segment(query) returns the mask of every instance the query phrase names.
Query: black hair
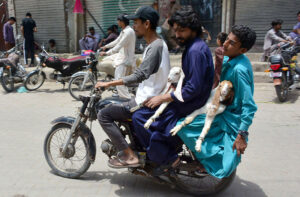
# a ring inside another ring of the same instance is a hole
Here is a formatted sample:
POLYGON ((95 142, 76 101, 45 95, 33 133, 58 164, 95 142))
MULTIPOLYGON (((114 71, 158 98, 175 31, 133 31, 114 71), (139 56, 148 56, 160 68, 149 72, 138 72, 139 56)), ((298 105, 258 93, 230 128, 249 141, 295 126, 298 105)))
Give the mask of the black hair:
POLYGON ((232 28, 232 29, 231 33, 235 35, 239 40, 241 44, 241 47, 239 48, 246 48, 248 52, 249 51, 255 43, 256 39, 256 32, 247 26, 241 25, 234 25, 232 28))
POLYGON ((300 13, 300 10, 297 14, 297 17, 300 13))
POLYGON ((152 20, 142 18, 141 16, 140 18, 143 23, 144 23, 148 20, 149 20, 150 24, 150 28, 153 30, 157 30, 156 29, 158 25, 158 21, 155 22, 152 20))
POLYGON ((202 34, 202 26, 200 18, 198 14, 189 6, 184 6, 186 7, 183 7, 179 10, 174 13, 168 21, 169 25, 173 27, 174 23, 175 23, 184 28, 189 28, 193 31, 197 32, 197 36, 201 36, 202 34))
POLYGON ((273 27, 280 24, 280 26, 283 22, 283 20, 279 19, 275 19, 277 20, 272 21, 271 26, 272 24, 272 28, 273 27))
POLYGON ((89 27, 89 31, 94 30, 95 31, 94 27, 90 26, 92 27, 89 27))
POLYGON ((26 16, 32 17, 31 13, 29 11, 28 13, 27 11, 26 16))
POLYGON ((47 42, 50 43, 56 44, 56 41, 53 39, 51 39, 47 42))
POLYGON ((221 44, 223 45, 225 41, 227 38, 228 34, 224 32, 220 32, 217 36, 217 39, 220 40, 221 44))
POLYGON ((16 18, 14 17, 10 17, 9 20, 14 20, 12 21, 16 22, 16 18))
POLYGON ((119 20, 123 22, 124 22, 125 26, 128 26, 129 24, 129 19, 126 18, 127 14, 125 12, 124 14, 120 14, 117 18, 117 20, 119 20))
POLYGON ((114 30, 113 26, 111 26, 107 28, 108 32, 109 30, 113 32, 114 32, 114 30))

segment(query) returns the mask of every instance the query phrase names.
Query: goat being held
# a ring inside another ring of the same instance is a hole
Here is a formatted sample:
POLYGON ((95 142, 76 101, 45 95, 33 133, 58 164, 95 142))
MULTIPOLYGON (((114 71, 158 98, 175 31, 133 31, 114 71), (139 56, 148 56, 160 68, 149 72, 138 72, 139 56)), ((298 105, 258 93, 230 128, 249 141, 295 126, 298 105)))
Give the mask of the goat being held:
POLYGON ((201 134, 196 142, 195 149, 196 151, 201 152, 201 145, 210 128, 215 116, 221 113, 225 110, 226 106, 230 105, 232 103, 234 96, 234 92, 232 83, 229 81, 224 80, 220 83, 218 87, 212 90, 209 98, 205 105, 199 109, 196 110, 185 118, 185 120, 180 124, 174 127, 170 132, 173 136, 177 134, 183 127, 189 124, 194 120, 196 116, 206 113, 205 125, 204 126, 202 130, 201 134))
MULTIPOLYGON (((178 99, 183 102, 182 96, 181 94, 181 90, 184 77, 184 74, 181 68, 179 67, 173 67, 170 71, 168 78, 168 82, 163 92, 163 94, 170 93, 175 90, 174 94, 175 94, 178 99)), ((151 116, 144 125, 144 128, 148 129, 153 122, 154 122, 156 118, 158 118, 161 113, 163 112, 170 102, 165 102, 161 104, 154 114, 154 115, 151 116)))

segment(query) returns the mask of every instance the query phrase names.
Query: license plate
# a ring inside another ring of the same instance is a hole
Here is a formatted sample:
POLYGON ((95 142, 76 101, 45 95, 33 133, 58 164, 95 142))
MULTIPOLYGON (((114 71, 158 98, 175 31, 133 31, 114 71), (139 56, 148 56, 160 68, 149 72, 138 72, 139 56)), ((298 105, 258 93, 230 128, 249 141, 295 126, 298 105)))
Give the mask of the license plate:
POLYGON ((282 76, 282 72, 271 72, 270 75, 270 77, 274 78, 275 77, 281 77, 282 76))

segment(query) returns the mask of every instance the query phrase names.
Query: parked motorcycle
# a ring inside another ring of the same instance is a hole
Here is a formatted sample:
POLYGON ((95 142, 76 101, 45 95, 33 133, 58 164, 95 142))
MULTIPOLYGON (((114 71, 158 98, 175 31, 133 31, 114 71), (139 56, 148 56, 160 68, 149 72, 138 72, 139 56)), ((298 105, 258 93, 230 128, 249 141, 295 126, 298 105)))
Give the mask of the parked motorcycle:
POLYGON ((27 73, 23 66, 19 63, 19 59, 20 53, 19 51, 15 51, 17 52, 10 53, 8 57, 6 58, 0 59, 0 78, 1 84, 5 91, 7 92, 11 92, 15 89, 14 88, 15 83, 23 83, 27 73))
MULTIPOLYGON (((81 96, 80 99, 83 103, 77 118, 64 116, 51 121, 53 125, 46 137, 44 143, 44 153, 46 161, 56 175, 68 178, 78 178, 88 170, 91 164, 95 162, 96 154, 96 143, 91 130, 92 122, 96 120, 98 111, 103 108, 112 103, 121 103, 129 100, 116 97, 112 97, 104 99, 100 98, 103 90, 93 90, 91 96, 81 96), (86 125, 89 120, 91 124, 90 128, 86 125)), ((134 133, 131 119, 120 122, 116 122, 122 133, 130 142, 130 147, 137 152, 141 163, 141 167, 132 168, 128 168, 129 172, 135 174, 153 178, 161 183, 164 183, 176 188, 180 191, 195 195, 207 195, 217 193, 228 187, 235 177, 236 170, 228 177, 221 179, 216 178, 200 171, 200 164, 192 152, 184 144, 179 155, 181 162, 176 168, 175 171, 169 172, 162 176, 158 177, 152 175, 152 171, 156 167, 154 163, 148 160, 143 148, 141 148, 134 133)), ((109 139, 102 140, 101 149, 109 158, 118 154, 116 148, 109 139)))
MULTIPOLYGON (((103 57, 99 57, 99 53, 102 51, 98 49, 97 53, 90 53, 90 55, 87 59, 88 64, 87 71, 81 71, 76 73, 71 76, 71 81, 70 79, 68 90, 71 96, 75 99, 79 101, 79 96, 82 95, 89 95, 91 92, 97 81, 99 74, 101 77, 101 75, 97 67, 98 67, 98 63, 103 59, 103 57)), ((133 94, 137 93, 136 92, 137 86, 138 85, 135 84, 128 86, 129 92, 133 94)), ((108 74, 106 74, 104 80, 105 81, 109 81, 113 80, 113 76, 108 74)), ((117 95, 117 91, 115 87, 110 87, 112 88, 108 89, 113 91, 115 95, 117 95)), ((136 61, 136 65, 139 66, 142 60, 138 59, 136 61)))
POLYGON ((84 69, 85 64, 86 66, 86 61, 84 56, 79 56, 74 58, 68 59, 60 58, 56 56, 50 56, 46 51, 44 46, 41 47, 42 51, 37 57, 36 55, 36 60, 38 63, 38 68, 30 73, 28 75, 24 83, 25 88, 28 90, 32 91, 37 89, 41 87, 46 79, 46 75, 44 71, 42 70, 46 67, 53 68, 54 72, 50 74, 50 78, 65 85, 66 82, 69 82, 71 76, 75 73, 84 69))
POLYGON ((23 42, 20 42, 21 36, 22 35, 17 35, 16 39, 16 43, 15 46, 10 49, 6 51, 0 51, 0 58, 5 58, 10 54, 15 52, 19 52, 17 53, 22 54, 21 47, 23 44, 23 42))
POLYGON ((277 96, 280 102, 285 102, 288 98, 289 91, 293 90, 297 87, 300 80, 300 70, 297 66, 297 55, 300 51, 300 46, 296 46, 295 44, 291 43, 287 43, 280 46, 276 49, 277 51, 273 54, 275 55, 271 55, 269 59, 270 63, 270 69, 267 69, 266 72, 270 72, 270 77, 273 78, 273 81, 275 88, 277 96))

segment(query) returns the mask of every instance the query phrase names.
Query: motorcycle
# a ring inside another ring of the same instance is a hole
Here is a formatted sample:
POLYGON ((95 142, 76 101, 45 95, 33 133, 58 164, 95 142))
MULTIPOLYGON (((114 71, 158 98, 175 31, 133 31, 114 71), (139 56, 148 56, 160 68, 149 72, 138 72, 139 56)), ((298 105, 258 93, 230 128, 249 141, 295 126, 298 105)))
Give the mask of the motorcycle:
POLYGON ((74 58, 68 59, 60 58, 56 56, 50 56, 46 51, 44 46, 41 47, 42 51, 37 57, 36 55, 36 60, 38 63, 37 69, 28 74, 28 75, 24 83, 25 88, 30 91, 36 90, 42 86, 46 78, 46 73, 42 70, 46 67, 52 68, 54 69, 53 73, 50 74, 50 78, 65 85, 66 82, 69 82, 71 75, 72 75, 77 72, 83 70, 85 65, 86 65, 86 61, 84 56, 79 56, 74 58))
POLYGON ((5 91, 8 92, 12 92, 14 89, 14 84, 17 83, 23 83, 26 77, 27 73, 23 66, 19 63, 19 59, 20 53, 19 51, 15 51, 17 52, 10 53, 8 57, 6 58, 0 59, 0 78, 1 84, 5 91))
POLYGON ((296 46, 295 44, 291 43, 286 43, 284 44, 279 46, 276 50, 273 55, 271 55, 269 59, 270 63, 270 68, 265 71, 266 72, 270 72, 270 77, 273 78, 273 81, 275 88, 277 96, 280 102, 284 102, 288 99, 289 91, 293 90, 297 87, 300 80, 300 70, 297 66, 297 55, 300 51, 300 46, 296 46))
POLYGON ((21 35, 17 35, 16 39, 16 43, 15 46, 10 49, 6 51, 1 51, 0 54, 0 58, 4 58, 8 56, 8 55, 12 53, 17 52, 20 54, 22 54, 21 50, 21 46, 23 45, 22 41, 20 44, 19 41, 21 39, 21 35))
MULTIPOLYGON (((102 60, 104 58, 102 57, 98 58, 101 51, 102 50, 99 50, 95 53, 90 53, 89 57, 87 59, 88 66, 87 67, 87 71, 81 71, 76 73, 71 76, 71 81, 70 79, 68 90, 70 94, 74 99, 79 101, 79 96, 82 95, 89 95, 91 91, 95 85, 99 76, 101 76, 97 67, 98 62, 102 60)), ((136 83, 132 85, 128 86, 129 92, 133 94, 135 94, 137 87, 136 83)), ((104 81, 109 81, 113 80, 113 76, 106 74, 104 81)), ((108 89, 112 91, 113 91, 115 96, 117 96, 117 91, 115 87, 112 87, 108 89)), ((142 60, 138 59, 136 61, 136 65, 139 66, 142 60)))
MULTIPOLYGON (((91 130, 92 126, 92 122, 96 120, 98 111, 112 103, 121 103, 129 100, 118 97, 111 97, 102 99, 101 95, 104 89, 99 90, 93 90, 90 96, 79 96, 83 104, 76 118, 65 116, 60 117, 52 121, 53 125, 46 137, 44 141, 44 155, 48 164, 55 174, 67 178, 78 178, 88 170, 91 164, 95 162, 96 154, 96 143, 93 134, 91 130), (90 128, 86 125, 89 120, 91 124, 90 128)), ((132 120, 128 120, 120 122, 116 122, 122 133, 130 142, 130 147, 138 153, 141 166, 134 168, 128 168, 129 172, 134 174, 148 177, 161 183, 166 184, 183 192, 195 195, 206 195, 218 193, 228 187, 235 177, 236 170, 228 177, 221 179, 214 177, 200 171, 201 165, 194 155, 192 151, 187 148, 183 143, 182 150, 179 154, 181 163, 172 171, 168 172, 162 176, 153 176, 152 172, 156 165, 148 159, 143 147, 140 146, 133 130, 132 120)), ((115 147, 109 139, 102 140, 101 148, 104 153, 110 158, 117 155, 117 151, 115 147)))

